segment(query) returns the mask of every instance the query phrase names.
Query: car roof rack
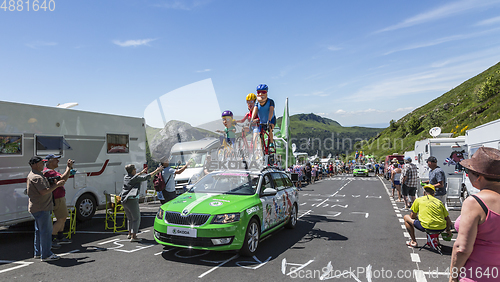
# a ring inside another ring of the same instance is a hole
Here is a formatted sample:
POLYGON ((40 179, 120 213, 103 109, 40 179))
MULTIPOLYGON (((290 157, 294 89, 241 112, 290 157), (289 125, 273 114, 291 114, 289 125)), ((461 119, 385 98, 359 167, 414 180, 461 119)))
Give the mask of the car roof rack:
POLYGON ((261 171, 262 172, 266 171, 270 171, 274 172, 281 171, 278 167, 274 166, 266 166, 268 167, 264 167, 261 171))

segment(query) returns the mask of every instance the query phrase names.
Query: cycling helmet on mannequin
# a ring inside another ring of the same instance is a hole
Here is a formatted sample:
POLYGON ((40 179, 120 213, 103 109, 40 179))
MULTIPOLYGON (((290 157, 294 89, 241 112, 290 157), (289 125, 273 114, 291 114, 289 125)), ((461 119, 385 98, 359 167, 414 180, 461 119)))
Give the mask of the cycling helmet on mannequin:
POLYGON ((258 85, 256 90, 259 91, 259 90, 264 91, 268 91, 268 86, 265 84, 260 84, 258 85))
POLYGON ((246 101, 252 101, 257 99, 256 95, 253 93, 249 93, 246 97, 246 101))
POLYGON ((222 113, 222 117, 230 116, 233 117, 233 113, 230 111, 225 111, 222 113))

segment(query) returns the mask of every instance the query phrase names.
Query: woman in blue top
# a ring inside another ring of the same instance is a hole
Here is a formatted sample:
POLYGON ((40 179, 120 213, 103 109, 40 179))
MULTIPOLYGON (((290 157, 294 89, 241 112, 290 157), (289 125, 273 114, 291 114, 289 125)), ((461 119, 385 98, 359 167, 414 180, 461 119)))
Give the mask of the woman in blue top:
POLYGON ((254 108, 252 118, 252 122, 257 116, 260 120, 260 124, 265 124, 269 123, 270 127, 269 129, 270 143, 271 141, 270 147, 274 146, 273 143, 273 130, 276 123, 276 119, 274 111, 275 105, 273 100, 268 98, 267 94, 268 90, 268 86, 264 84, 257 85, 257 102, 254 108))
POLYGON ((163 166, 160 165, 156 170, 148 174, 147 174, 147 168, 144 168, 141 172, 137 173, 134 164, 130 164, 125 167, 127 174, 124 178, 124 183, 123 188, 120 194, 122 200, 122 204, 125 211, 128 222, 128 234, 127 238, 132 242, 138 242, 142 240, 136 237, 139 229, 141 217, 139 207, 139 200, 140 188, 141 182, 146 181, 159 172, 163 170, 163 166))

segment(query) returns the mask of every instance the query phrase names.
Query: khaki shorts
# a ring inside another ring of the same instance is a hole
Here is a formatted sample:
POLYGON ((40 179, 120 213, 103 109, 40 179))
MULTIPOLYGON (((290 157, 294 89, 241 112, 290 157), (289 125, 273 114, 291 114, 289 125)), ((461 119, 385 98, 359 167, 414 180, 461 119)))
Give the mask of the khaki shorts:
POLYGON ((60 198, 54 199, 54 207, 53 212, 57 220, 58 219, 66 219, 68 216, 68 209, 67 209, 65 197, 60 198))

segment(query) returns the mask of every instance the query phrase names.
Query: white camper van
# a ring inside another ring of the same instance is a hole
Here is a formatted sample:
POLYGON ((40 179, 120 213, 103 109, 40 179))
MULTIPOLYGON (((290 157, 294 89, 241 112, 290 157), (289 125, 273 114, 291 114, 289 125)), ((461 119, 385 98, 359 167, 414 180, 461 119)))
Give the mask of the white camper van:
MULTIPOLYGON (((468 147, 468 158, 472 157, 472 155, 476 152, 478 148, 483 147, 489 147, 493 148, 500 149, 500 119, 484 124, 472 129, 466 131, 465 139, 468 147)), ((468 177, 469 176, 464 174, 463 179, 464 197, 475 194, 480 191, 472 186, 468 177)))
POLYGON ((405 151, 404 154, 404 159, 406 160, 408 157, 412 159, 412 163, 417 163, 418 159, 415 153, 415 151, 405 151))
POLYGON ((419 178, 422 180, 427 180, 428 178, 429 169, 426 161, 428 157, 433 156, 437 158, 438 164, 444 171, 447 177, 456 175, 461 177, 462 172, 457 163, 462 160, 467 152, 467 147, 465 143, 465 136, 460 136, 455 138, 431 138, 415 142, 415 153, 416 163, 418 170, 419 178))
MULTIPOLYGON (((146 138, 143 118, 136 118, 88 112, 61 108, 31 105, 0 101, 0 225, 8 225, 31 220, 31 216, 28 212, 28 197, 24 192, 26 188, 26 178, 30 170, 29 159, 34 155, 45 157, 48 153, 62 156, 58 170, 61 174, 65 169, 67 159, 76 160, 74 167, 78 172, 65 183, 67 205, 76 207, 78 220, 86 220, 92 218, 98 206, 105 205, 105 193, 120 193, 123 183, 123 178, 126 172, 124 168, 126 164, 132 164, 141 169, 146 163, 146 138)), ((146 182, 141 190, 145 191, 146 182)))
POLYGON ((176 143, 171 149, 171 157, 169 161, 170 167, 175 168, 184 166, 190 159, 194 159, 194 164, 189 167, 180 174, 175 176, 175 184, 177 193, 183 193, 187 185, 193 184, 203 177, 203 168, 208 154, 216 155, 217 150, 220 146, 220 142, 219 139, 207 137, 200 140, 194 141, 176 143))

